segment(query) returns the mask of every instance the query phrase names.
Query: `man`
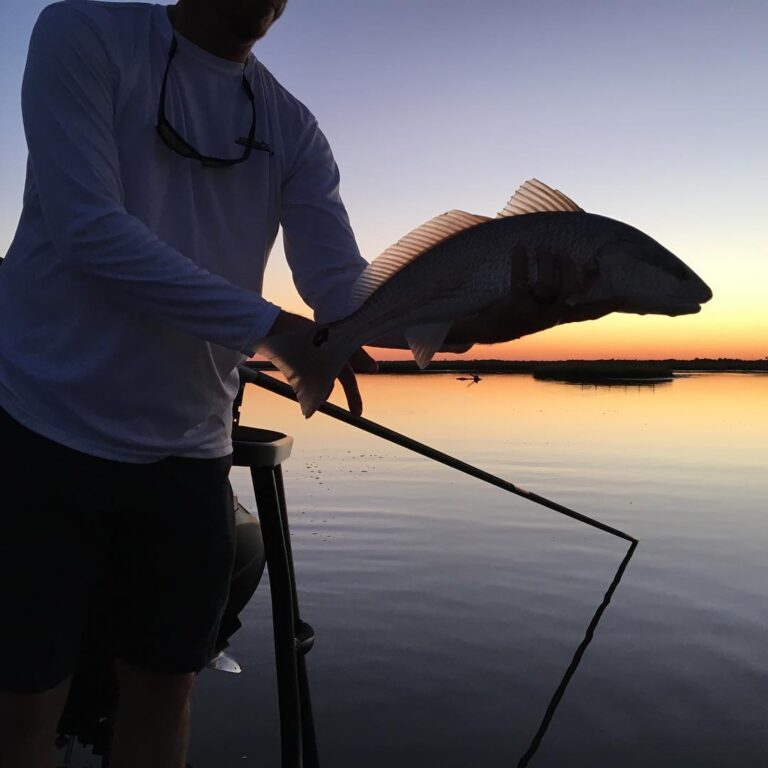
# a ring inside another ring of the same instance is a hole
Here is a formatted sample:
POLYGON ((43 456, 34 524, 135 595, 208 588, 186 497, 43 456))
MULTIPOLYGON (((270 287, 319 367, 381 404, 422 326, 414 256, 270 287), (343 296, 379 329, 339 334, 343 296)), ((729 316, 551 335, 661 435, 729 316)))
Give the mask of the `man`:
MULTIPOLYGON (((284 11, 286 0, 181 0, 174 6, 65 0, 43 10, 32 35, 22 91, 23 118, 30 160, 19 228, 0 272, 0 441, 5 459, 0 466, 0 608, 5 623, 0 638, 0 768, 48 768, 54 764, 54 738, 93 588, 108 573, 103 552, 117 552, 113 637, 117 654, 120 697, 111 765, 115 768, 180 768, 185 765, 190 695, 196 674, 209 660, 227 591, 232 555, 232 512, 228 494, 231 403, 238 386, 237 367, 264 336, 300 327, 311 321, 283 311, 261 297, 262 270, 281 224, 287 258, 298 290, 322 323, 344 314, 350 287, 364 266, 338 192, 339 175, 327 142, 310 112, 275 80, 249 51, 284 11)), ((570 318, 557 298, 544 308, 534 301, 496 308, 456 330, 453 341, 494 340, 494 326, 518 322, 521 335, 570 318)), ((361 350, 339 376, 352 411, 362 410, 353 369, 373 370, 376 364, 361 350)))
MULTIPOLYGON (((121 587, 115 622, 121 692, 113 766, 183 766, 190 694, 195 675, 208 660, 227 589, 232 553, 232 516, 227 494, 231 401, 237 389, 236 367, 263 336, 310 322, 281 310, 260 297, 264 264, 281 222, 285 230, 286 252, 299 291, 322 320, 342 311, 350 284, 364 266, 338 193, 338 171, 315 118, 250 55, 252 45, 284 11, 283 0, 183 0, 173 7, 69 1, 49 6, 40 16, 31 39, 21 98, 30 159, 24 207, 15 239, 0 270, 0 428, 6 461, 0 471, 0 592, 4 623, 0 646, 0 756, 2 768, 52 765, 55 726, 65 697, 92 585, 103 576, 102 554, 113 540, 121 541, 121 587)), ((350 367, 340 375, 354 410, 361 406, 350 367)), ((355 362, 372 365, 362 352, 355 362)))

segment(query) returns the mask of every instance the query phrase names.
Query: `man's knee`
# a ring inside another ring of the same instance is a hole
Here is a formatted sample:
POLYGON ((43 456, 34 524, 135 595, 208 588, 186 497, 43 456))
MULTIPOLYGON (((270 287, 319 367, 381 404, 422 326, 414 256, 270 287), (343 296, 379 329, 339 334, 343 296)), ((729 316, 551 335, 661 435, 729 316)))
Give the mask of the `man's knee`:
POLYGON ((69 687, 69 679, 50 690, 32 694, 21 694, 0 691, 0 766, 2 766, 3 755, 21 745, 49 743, 52 750, 58 723, 65 702, 69 687))
POLYGON ((145 702, 151 706, 158 706, 162 708, 183 708, 188 705, 197 676, 196 673, 163 673, 142 669, 123 661, 117 661, 117 670, 121 701, 138 703, 145 702))

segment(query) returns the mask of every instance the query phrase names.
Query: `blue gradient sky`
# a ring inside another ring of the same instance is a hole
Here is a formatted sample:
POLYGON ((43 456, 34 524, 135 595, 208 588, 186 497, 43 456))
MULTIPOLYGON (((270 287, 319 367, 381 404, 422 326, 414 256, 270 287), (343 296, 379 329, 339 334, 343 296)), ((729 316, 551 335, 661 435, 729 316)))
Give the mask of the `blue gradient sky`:
MULTIPOLYGON (((699 316, 673 319, 620 316, 553 330, 502 348, 508 357, 720 355, 768 356, 768 214, 768 100, 768 4, 762 0, 729 2, 546 2, 423 0, 377 2, 358 0, 290 0, 285 15, 255 51, 278 78, 313 110, 330 139, 342 172, 342 191, 363 253, 369 260, 411 228, 448 208, 495 215, 522 180, 535 176, 565 192, 586 209, 621 219, 641 228, 678 254, 712 286, 716 297, 699 316)), ((26 155, 18 102, 27 41, 35 17, 47 3, 36 0, 4 0, 0 36, 0 161, 0 251, 10 242, 20 207, 26 155)), ((298 308, 281 252, 274 253, 264 293, 288 307, 298 308)))

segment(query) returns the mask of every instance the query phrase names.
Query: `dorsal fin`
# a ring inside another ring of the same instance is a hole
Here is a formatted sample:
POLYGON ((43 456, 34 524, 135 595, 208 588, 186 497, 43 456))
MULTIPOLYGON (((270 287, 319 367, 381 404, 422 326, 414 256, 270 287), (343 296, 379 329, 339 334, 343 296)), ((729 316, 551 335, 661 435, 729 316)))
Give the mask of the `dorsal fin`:
POLYGON ((460 232, 490 220, 489 217, 472 214, 458 210, 452 210, 434 218, 410 232, 379 255, 361 274, 353 287, 351 297, 351 310, 358 308, 387 280, 426 251, 460 232))
POLYGON ((584 210, 562 193, 535 179, 530 179, 522 184, 515 193, 502 211, 498 213, 497 218, 540 212, 580 212, 584 210))

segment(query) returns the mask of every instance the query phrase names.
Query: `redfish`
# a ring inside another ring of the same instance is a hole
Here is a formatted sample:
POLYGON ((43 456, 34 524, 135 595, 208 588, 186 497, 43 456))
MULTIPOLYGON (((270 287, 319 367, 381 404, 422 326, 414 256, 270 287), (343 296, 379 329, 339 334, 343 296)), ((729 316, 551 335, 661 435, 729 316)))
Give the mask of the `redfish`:
POLYGON ((611 300, 624 313, 675 315, 695 313, 713 296, 711 290, 688 266, 649 236, 624 223, 585 211, 562 193, 534 179, 522 185, 495 219, 453 209, 427 222, 387 249, 362 272, 352 292, 350 312, 345 318, 310 329, 266 338, 258 351, 272 360, 293 387, 305 416, 310 417, 331 392, 334 380, 352 353, 361 346, 391 333, 403 333, 420 367, 424 368, 443 344, 453 323, 523 291, 536 291, 546 267, 539 264, 541 252, 571 261, 574 275, 565 302, 573 306, 611 300), (521 269, 513 268, 512 259, 525 259, 527 278, 520 280, 521 269))

